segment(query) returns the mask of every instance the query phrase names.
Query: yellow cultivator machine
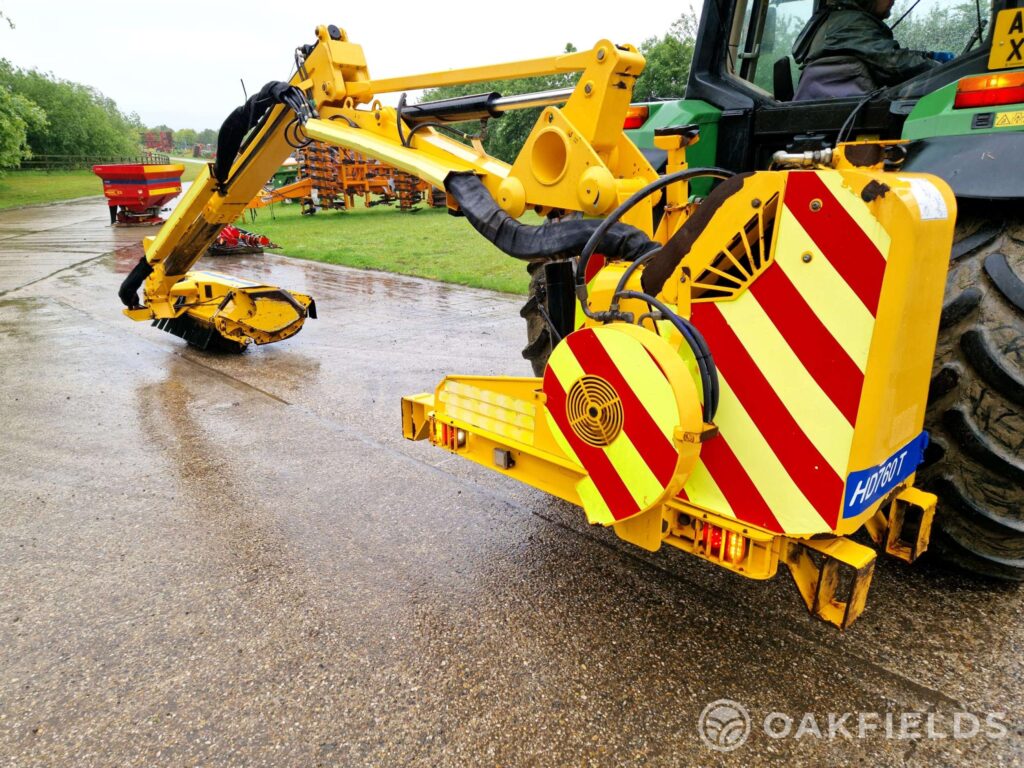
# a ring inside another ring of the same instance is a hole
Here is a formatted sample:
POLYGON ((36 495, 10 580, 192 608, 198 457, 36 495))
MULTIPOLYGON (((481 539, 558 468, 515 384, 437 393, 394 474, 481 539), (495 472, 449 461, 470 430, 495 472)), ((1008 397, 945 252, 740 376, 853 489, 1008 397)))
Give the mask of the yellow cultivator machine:
POLYGON ((199 340, 266 343, 293 335, 313 310, 311 298, 210 273, 187 273, 206 239, 241 210, 294 144, 314 139, 372 156, 446 190, 449 207, 510 256, 543 265, 549 290, 560 282, 574 300, 545 302, 542 316, 555 343, 541 377, 448 376, 431 391, 402 401, 403 433, 579 505, 590 523, 611 528, 620 538, 651 551, 671 545, 749 578, 768 579, 785 563, 812 613, 845 628, 863 611, 876 551, 846 537, 864 527, 884 551, 909 562, 925 551, 937 499, 913 486, 928 440, 923 424, 956 211, 954 195, 938 178, 901 172, 888 144, 846 144, 812 159, 811 168, 735 175, 719 168, 688 168, 685 152, 700 138, 692 128, 662 130, 656 142, 668 155, 667 172, 659 175, 621 130, 635 81, 645 64, 637 49, 602 41, 589 51, 517 63, 373 81, 360 48, 334 26, 318 28, 316 44, 301 49, 300 69, 291 83, 270 84, 239 113, 246 119, 223 130, 219 164, 200 177, 121 291, 128 304, 145 278, 145 303, 136 300, 126 314, 167 326, 183 321, 199 340), (453 84, 579 71, 575 88, 504 99, 495 94, 396 108, 382 106, 378 95, 453 84), (445 134, 447 122, 541 106, 533 132, 511 166, 445 134), (691 195, 690 183, 709 178, 718 185, 703 199, 691 195), (517 220, 528 209, 548 218, 538 227, 517 220))

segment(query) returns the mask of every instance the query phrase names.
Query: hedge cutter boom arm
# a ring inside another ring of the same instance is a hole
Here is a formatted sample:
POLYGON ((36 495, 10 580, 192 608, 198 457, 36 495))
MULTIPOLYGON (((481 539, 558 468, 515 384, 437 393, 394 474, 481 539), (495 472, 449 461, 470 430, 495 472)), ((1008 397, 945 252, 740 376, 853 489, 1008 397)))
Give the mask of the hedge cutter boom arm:
MULTIPOLYGON (((156 237, 145 239, 145 256, 123 283, 120 295, 130 319, 147 320, 202 347, 214 344, 235 347, 279 341, 299 331, 306 317, 316 317, 312 298, 269 286, 227 282, 214 273, 190 271, 223 227, 239 219, 246 206, 295 147, 311 138, 361 152, 443 187, 451 174, 473 174, 505 212, 516 218, 529 207, 539 210, 579 210, 599 216, 658 175, 620 130, 636 78, 645 64, 637 49, 601 41, 592 50, 533 60, 374 81, 369 75, 362 49, 335 26, 319 26, 316 42, 297 51, 297 72, 289 83, 270 83, 227 118, 221 130, 217 161, 201 172, 156 237), (500 116, 504 111, 548 104, 540 124, 514 165, 487 155, 476 141, 472 147, 447 136, 438 128, 469 115, 500 116), (574 72, 582 73, 577 86, 570 90, 503 99, 497 94, 426 105, 384 107, 377 98, 381 94, 448 85, 574 72), (143 300, 137 297, 144 280, 143 300)), ((633 218, 638 223, 651 220, 641 208, 633 218)))

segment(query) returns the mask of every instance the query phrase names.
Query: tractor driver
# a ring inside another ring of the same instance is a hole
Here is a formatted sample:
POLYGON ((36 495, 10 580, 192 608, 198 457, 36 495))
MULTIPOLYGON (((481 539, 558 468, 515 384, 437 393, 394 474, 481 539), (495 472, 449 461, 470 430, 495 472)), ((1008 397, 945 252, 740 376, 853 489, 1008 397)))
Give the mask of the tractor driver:
POLYGON ((939 65, 940 61, 952 58, 950 54, 933 54, 901 48, 884 20, 890 16, 895 0, 830 0, 811 17, 795 42, 793 56, 803 72, 793 101, 840 98, 867 94, 879 88, 897 84, 939 65))

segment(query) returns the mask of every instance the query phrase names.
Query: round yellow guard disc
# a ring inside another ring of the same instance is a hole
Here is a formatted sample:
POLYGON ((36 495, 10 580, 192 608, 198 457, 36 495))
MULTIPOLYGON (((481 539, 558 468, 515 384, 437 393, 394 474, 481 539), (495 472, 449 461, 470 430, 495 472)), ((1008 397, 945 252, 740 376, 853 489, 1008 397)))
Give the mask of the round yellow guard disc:
POLYGON ((589 475, 576 486, 590 522, 611 526, 648 511, 678 493, 695 465, 701 446, 681 439, 685 433, 699 433, 703 425, 701 406, 696 385, 676 350, 654 333, 625 323, 578 330, 564 339, 552 352, 542 382, 547 401, 548 424, 561 449, 584 468, 589 475))

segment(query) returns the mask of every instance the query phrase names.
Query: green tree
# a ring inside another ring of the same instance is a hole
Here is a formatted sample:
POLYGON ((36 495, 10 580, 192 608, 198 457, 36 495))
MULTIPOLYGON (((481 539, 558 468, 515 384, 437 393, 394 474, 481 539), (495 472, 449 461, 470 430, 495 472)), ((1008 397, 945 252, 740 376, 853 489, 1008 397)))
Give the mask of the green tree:
POLYGON ((681 98, 684 94, 693 52, 693 41, 681 41, 670 35, 665 35, 662 39, 652 38, 644 42, 639 48, 646 58, 646 67, 634 88, 633 96, 635 101, 652 101, 669 98, 681 98))
POLYGON ((698 20, 694 11, 686 10, 671 26, 669 32, 660 38, 653 37, 646 40, 638 47, 646 60, 645 69, 635 85, 633 95, 635 101, 652 101, 671 98, 680 98, 684 95, 694 48, 698 20))
POLYGON ((7 87, 0 83, 0 169, 17 167, 21 160, 32 155, 28 143, 28 131, 42 129, 46 123, 46 115, 40 107, 25 97, 14 93, 7 87))
POLYGON ((197 142, 204 144, 217 144, 218 131, 213 129, 207 128, 199 132, 197 136, 197 142))
MULTIPOLYGON (((913 50, 936 51, 946 51, 960 54, 978 25, 978 9, 973 1, 951 4, 937 4, 923 9, 919 7, 911 11, 893 32, 902 46, 913 50)), ((913 4, 910 0, 903 0, 895 5, 891 17, 892 22, 898 21, 913 4)), ((988 21, 989 3, 982 3, 982 19, 988 21)))
POLYGON ((46 115, 45 123, 35 122, 27 127, 27 142, 35 154, 133 154, 139 147, 137 116, 124 115, 118 109, 116 103, 93 88, 32 70, 23 70, 15 67, 5 60, 0 60, 0 85, 38 105, 46 115))
POLYGON ((193 129, 180 129, 174 132, 174 146, 180 150, 191 150, 198 140, 198 133, 193 129))

